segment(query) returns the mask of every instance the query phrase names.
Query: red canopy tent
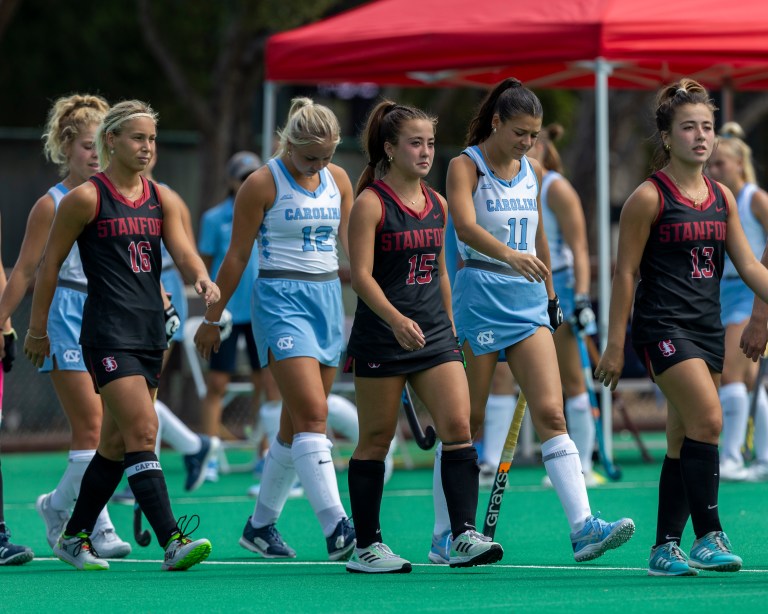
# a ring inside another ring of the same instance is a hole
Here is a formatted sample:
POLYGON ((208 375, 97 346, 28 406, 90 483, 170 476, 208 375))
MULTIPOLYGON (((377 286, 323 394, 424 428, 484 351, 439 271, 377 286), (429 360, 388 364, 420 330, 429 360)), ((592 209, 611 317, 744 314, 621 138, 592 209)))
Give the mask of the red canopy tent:
MULTIPOLYGON (((596 88, 596 139, 599 282, 598 292, 603 305, 607 305, 610 296, 608 88, 652 88, 688 75, 713 88, 768 89, 768 4, 763 0, 740 0, 733 4, 719 0, 551 0, 525 4, 496 0, 379 0, 323 21, 273 36, 267 41, 263 151, 269 151, 274 127, 275 84, 361 82, 410 86, 486 86, 513 75, 530 87, 596 88)), ((602 309, 600 325, 601 334, 607 330, 608 309, 602 309)), ((610 407, 610 394, 603 389, 603 407, 610 407)), ((730 116, 729 97, 724 104, 724 115, 730 116)))

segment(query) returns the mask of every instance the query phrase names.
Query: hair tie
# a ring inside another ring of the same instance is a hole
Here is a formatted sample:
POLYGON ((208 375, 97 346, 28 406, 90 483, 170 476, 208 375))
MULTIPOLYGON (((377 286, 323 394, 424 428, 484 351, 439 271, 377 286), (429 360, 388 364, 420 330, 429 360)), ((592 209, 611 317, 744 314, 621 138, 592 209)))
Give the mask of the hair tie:
POLYGON ((369 161, 366 165, 374 169, 375 169, 377 165, 378 164, 372 161, 369 161))

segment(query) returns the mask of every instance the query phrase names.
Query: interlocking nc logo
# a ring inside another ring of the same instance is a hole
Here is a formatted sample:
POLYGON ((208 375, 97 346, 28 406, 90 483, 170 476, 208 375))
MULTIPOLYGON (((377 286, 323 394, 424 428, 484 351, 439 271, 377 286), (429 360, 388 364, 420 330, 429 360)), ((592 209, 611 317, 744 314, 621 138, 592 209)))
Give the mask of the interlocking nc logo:
POLYGON ((276 343, 278 349, 283 350, 288 350, 293 349, 294 345, 294 340, 292 336, 286 336, 278 339, 276 343))
POLYGON ((69 349, 64 351, 63 356, 63 360, 68 363, 75 363, 80 361, 80 351, 75 349, 69 349))
POLYGON ((106 372, 111 372, 116 370, 118 366, 117 362, 113 356, 108 356, 103 359, 102 362, 106 372))
POLYGON ((483 331, 479 332, 476 339, 479 344, 483 346, 488 345, 494 343, 494 332, 491 330, 487 331, 483 331))
POLYGON ((367 363, 367 364, 369 368, 374 369, 380 368, 381 364, 382 363, 369 363, 371 362, 367 363))
POLYGON ((660 341, 658 345, 659 349, 664 357, 669 357, 673 355, 676 351, 676 349, 670 339, 666 340, 660 341))

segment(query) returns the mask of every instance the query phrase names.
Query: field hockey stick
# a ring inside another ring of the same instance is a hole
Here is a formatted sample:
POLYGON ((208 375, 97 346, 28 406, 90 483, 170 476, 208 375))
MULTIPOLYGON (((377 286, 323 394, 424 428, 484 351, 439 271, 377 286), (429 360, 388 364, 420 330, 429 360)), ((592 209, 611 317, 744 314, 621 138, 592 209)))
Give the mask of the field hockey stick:
POLYGON ((484 522, 483 534, 490 538, 494 537, 504 493, 508 479, 508 473, 511 466, 527 404, 524 394, 520 391, 511 424, 502 450, 499 464, 495 475, 484 522))
POLYGON ((763 385, 763 381, 768 371, 768 359, 766 355, 768 352, 768 347, 760 358, 760 362, 750 403, 748 418, 748 427, 747 434, 744 445, 744 459, 748 462, 754 459, 755 455, 754 448, 754 425, 758 401, 758 393, 763 385))
POLYGON ((417 416, 408 387, 407 382, 404 386, 401 399, 402 401, 403 409, 416 442, 419 447, 424 450, 428 450, 432 448, 436 441, 436 430, 430 425, 426 427, 426 433, 422 428, 417 416))
POLYGON ((614 481, 621 479, 621 471, 619 467, 615 465, 607 455, 605 451, 605 443, 603 429, 602 413, 598 403, 593 381, 591 363, 589 359, 586 343, 583 331, 575 334, 577 343, 585 381, 585 385, 588 393, 594 419, 595 423, 596 437, 598 445, 598 453, 600 461, 608 478, 614 481))
POLYGON ((142 529, 142 512, 138 503, 134 503, 134 510, 133 525, 134 539, 139 546, 145 547, 149 545, 151 541, 151 535, 149 531, 142 529))

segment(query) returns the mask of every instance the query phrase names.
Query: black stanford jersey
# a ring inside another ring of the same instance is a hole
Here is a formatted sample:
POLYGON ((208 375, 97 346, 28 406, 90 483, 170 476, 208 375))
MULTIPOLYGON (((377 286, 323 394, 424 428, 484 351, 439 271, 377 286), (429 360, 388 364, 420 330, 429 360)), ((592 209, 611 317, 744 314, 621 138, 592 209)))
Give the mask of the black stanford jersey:
POLYGON ((77 240, 84 271, 88 281, 88 294, 84 307, 80 343, 84 346, 96 348, 156 350, 167 348, 162 301, 160 290, 161 256, 160 245, 162 234, 163 212, 157 186, 143 178, 143 195, 133 203, 126 200, 114 187, 104 173, 99 173, 89 179, 97 189, 97 216, 84 230, 77 240))
POLYGON ((380 180, 367 187, 373 191, 381 201, 382 215, 376 234, 372 275, 392 304, 405 316, 417 322, 425 336, 426 344, 422 349, 412 352, 404 350, 398 343, 392 329, 358 297, 353 326, 348 346, 348 354, 358 359, 373 359, 377 362, 389 362, 405 358, 409 359, 430 356, 456 348, 457 344, 442 298, 438 268, 438 258, 442 249, 446 214, 439 199, 432 190, 422 185, 426 201, 426 208, 418 213, 404 206, 390 188, 380 180))
POLYGON ((660 193, 660 211, 651 228, 640 264, 640 280, 636 289, 632 322, 632 340, 635 345, 655 343, 668 339, 681 338, 713 344, 722 348, 724 331, 721 321, 720 286, 724 263, 728 208, 728 203, 719 185, 705 177, 709 190, 709 198, 697 209, 681 193, 665 174, 658 172, 649 178, 660 193))

